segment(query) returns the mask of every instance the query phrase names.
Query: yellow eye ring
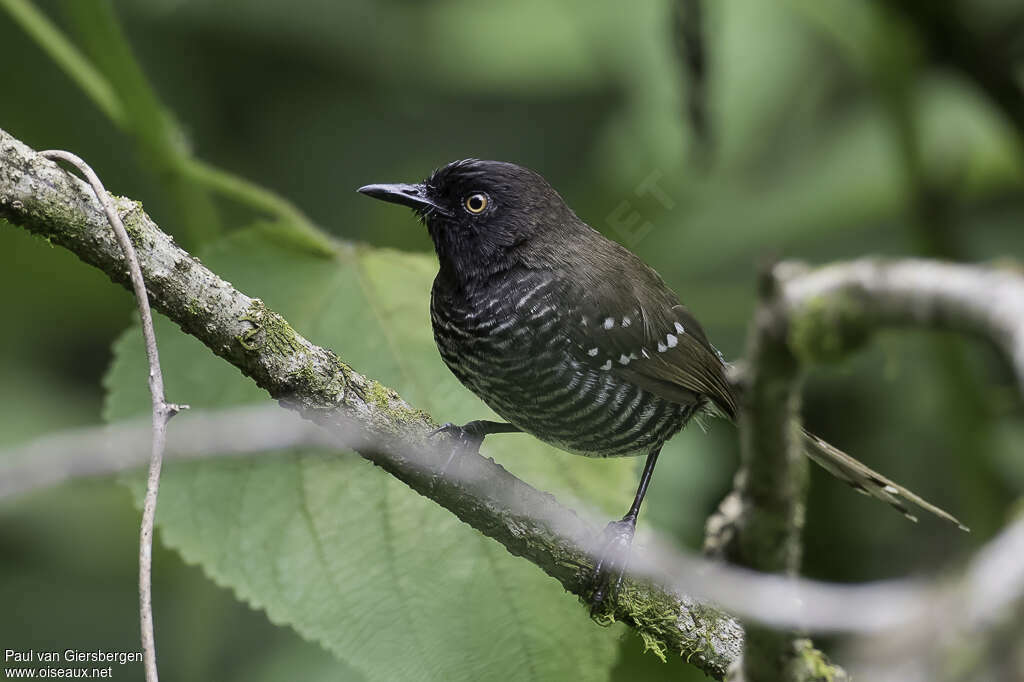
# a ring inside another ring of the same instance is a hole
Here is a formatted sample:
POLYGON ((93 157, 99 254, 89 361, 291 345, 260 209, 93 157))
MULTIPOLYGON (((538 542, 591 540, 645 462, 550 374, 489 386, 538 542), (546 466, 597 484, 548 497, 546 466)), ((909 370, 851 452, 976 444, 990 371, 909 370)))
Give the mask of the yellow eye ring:
POLYGON ((475 193, 464 198, 464 206, 466 210, 472 214, 480 214, 487 208, 489 201, 487 195, 482 193, 475 193))

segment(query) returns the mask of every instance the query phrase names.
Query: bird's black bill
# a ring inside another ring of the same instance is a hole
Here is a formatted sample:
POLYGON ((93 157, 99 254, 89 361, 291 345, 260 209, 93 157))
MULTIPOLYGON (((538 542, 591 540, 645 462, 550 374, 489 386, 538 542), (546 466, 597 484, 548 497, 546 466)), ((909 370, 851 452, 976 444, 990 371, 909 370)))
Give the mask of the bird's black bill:
POLYGON ((430 199, 426 187, 422 184, 412 184, 396 183, 394 184, 373 184, 360 187, 357 191, 368 196, 388 202, 408 206, 422 213, 431 208, 447 215, 447 211, 430 199))

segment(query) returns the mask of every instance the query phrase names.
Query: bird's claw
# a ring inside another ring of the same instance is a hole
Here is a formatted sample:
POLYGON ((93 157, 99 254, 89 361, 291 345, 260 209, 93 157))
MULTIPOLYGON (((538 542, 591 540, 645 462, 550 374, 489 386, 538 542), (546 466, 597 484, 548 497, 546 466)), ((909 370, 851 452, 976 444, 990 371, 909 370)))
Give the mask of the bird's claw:
POLYGON ((428 433, 428 437, 432 438, 442 434, 452 434, 461 430, 462 428, 450 422, 446 422, 446 423, 428 433))
POLYGON ((429 438, 433 438, 443 433, 448 433, 454 429, 458 427, 451 422, 445 422, 426 435, 429 438))
POLYGON ((628 517, 609 523, 602 534, 602 546, 591 579, 591 591, 589 596, 591 617, 600 618, 608 613, 617 597, 628 562, 635 529, 636 522, 634 518, 628 517))
POLYGON ((478 453, 483 440, 483 436, 475 433, 472 427, 459 426, 449 422, 430 432, 427 436, 432 438, 442 434, 450 436, 455 440, 455 444, 445 463, 442 467, 439 475, 444 476, 457 456, 464 452, 478 453))

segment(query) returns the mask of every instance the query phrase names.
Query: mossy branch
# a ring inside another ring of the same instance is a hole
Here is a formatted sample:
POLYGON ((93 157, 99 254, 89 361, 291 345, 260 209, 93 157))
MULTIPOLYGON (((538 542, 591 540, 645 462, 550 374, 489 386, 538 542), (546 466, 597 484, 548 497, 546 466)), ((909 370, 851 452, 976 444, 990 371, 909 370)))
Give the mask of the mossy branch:
MULTIPOLYGON (((116 206, 134 244, 153 306, 240 370, 281 403, 320 425, 343 430, 360 454, 483 533, 503 544, 512 554, 527 558, 577 596, 586 594, 593 563, 591 553, 601 532, 548 495, 528 485, 488 458, 467 454, 460 460, 458 481, 442 475, 445 457, 436 443, 426 443, 427 434, 435 425, 428 415, 405 402, 396 392, 357 372, 330 350, 312 344, 260 300, 241 293, 183 250, 148 217, 138 202, 115 197, 116 206)), ((107 273, 115 283, 129 285, 127 268, 94 193, 84 184, 0 129, 0 216, 74 252, 81 260, 107 273)), ((636 575, 627 575, 613 617, 630 625, 656 650, 681 656, 716 679, 722 679, 730 663, 740 658, 743 630, 733 618, 636 575)))
MULTIPOLYGON (((734 494, 738 502, 733 541, 726 550, 727 557, 739 564, 757 570, 795 575, 799 570, 802 551, 801 541, 805 515, 808 466, 802 448, 800 417, 800 365, 790 348, 787 337, 788 326, 783 311, 783 297, 774 274, 768 270, 761 278, 761 303, 752 321, 747 359, 749 368, 744 386, 740 415, 741 461, 734 494)), ((798 637, 797 633, 751 625, 748 629, 741 676, 744 682, 793 682, 816 679, 818 674, 809 665, 830 667, 819 654, 808 658, 807 651, 814 651, 809 642, 798 637)), ((846 679, 842 671, 837 671, 838 679, 846 679)))

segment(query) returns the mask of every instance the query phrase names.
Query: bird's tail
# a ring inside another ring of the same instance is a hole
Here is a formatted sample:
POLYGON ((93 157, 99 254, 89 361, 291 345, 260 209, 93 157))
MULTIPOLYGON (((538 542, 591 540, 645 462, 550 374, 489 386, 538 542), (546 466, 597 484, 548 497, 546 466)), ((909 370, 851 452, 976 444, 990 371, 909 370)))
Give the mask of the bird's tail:
POLYGON ((847 483, 860 492, 885 502, 899 511, 909 519, 916 522, 917 518, 908 509, 907 503, 912 504, 953 524, 965 531, 970 530, 951 514, 925 500, 909 490, 885 477, 822 439, 804 430, 803 435, 805 453, 808 457, 834 476, 847 483))

